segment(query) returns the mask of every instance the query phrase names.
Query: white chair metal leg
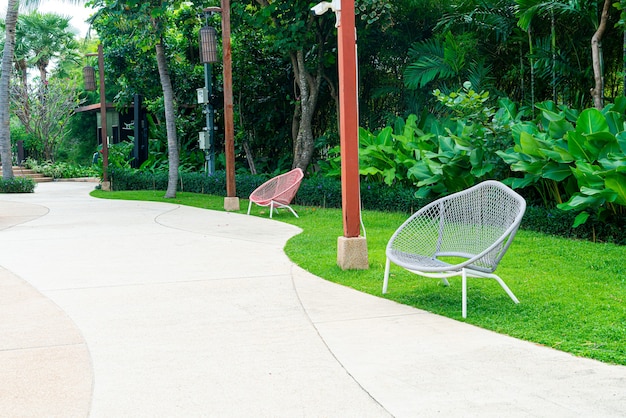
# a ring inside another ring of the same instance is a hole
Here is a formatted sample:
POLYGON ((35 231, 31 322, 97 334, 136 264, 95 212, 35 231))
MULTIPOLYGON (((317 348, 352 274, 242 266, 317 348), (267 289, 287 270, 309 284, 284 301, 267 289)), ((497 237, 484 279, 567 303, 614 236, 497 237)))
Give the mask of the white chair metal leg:
POLYGON ((495 275, 493 275, 493 277, 500 285, 514 302, 514 303, 518 304, 520 303, 519 301, 510 289, 504 282, 501 278, 495 275))
POLYGON ((384 276, 384 280, 382 292, 383 294, 387 293, 388 281, 390 270, 390 261, 388 257, 386 260, 386 264, 384 276))
POLYGON ((250 200, 248 209, 247 214, 250 215, 251 207, 253 202, 251 201, 250 200))
POLYGON ((462 317, 465 318, 467 317, 467 277, 466 270, 462 268, 462 317))
POLYGON ((274 206, 274 202, 272 200, 270 203, 270 219, 272 219, 274 206))

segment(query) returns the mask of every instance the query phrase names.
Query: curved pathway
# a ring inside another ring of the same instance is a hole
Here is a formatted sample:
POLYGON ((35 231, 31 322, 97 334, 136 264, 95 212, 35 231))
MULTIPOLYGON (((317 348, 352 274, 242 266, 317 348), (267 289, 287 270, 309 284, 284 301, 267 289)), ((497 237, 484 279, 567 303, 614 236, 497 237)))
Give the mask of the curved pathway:
POLYGON ((578 358, 344 288, 308 274, 292 264, 282 250, 286 240, 300 231, 296 227, 264 218, 157 203, 92 199, 88 194, 94 185, 86 183, 41 183, 32 195, 0 195, 0 417, 323 417, 505 416, 626 416, 626 368, 578 358))

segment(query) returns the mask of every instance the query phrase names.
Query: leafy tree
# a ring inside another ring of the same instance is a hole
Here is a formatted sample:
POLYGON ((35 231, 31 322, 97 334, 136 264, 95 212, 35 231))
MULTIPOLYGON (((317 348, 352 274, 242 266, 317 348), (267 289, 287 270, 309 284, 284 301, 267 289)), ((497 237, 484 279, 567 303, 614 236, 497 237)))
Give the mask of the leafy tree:
MULTIPOLYGON (((0 70, 1 71, 0 80, 0 160, 2 164, 2 173, 3 177, 9 179, 13 177, 11 147, 9 97, 10 80, 12 72, 11 69, 14 59, 16 29, 19 13, 20 0, 8 0, 5 22, 5 42, 0 70)), ((34 7, 40 3, 36 0, 25 0, 22 4, 34 7)), ((81 0, 67 0, 75 4, 81 3, 81 0)))
POLYGON ((48 84, 38 84, 34 87, 17 85, 12 88, 12 106, 15 113, 23 125, 27 133, 32 135, 42 146, 45 160, 55 161, 55 151, 67 134, 67 125, 74 112, 81 102, 77 89, 63 80, 52 79, 48 84))
POLYGON ((329 53, 331 49, 330 42, 335 42, 332 29, 335 21, 334 17, 314 17, 310 12, 310 3, 306 1, 281 1, 255 0, 247 3, 246 11, 250 14, 249 24, 265 36, 273 40, 275 50, 286 55, 290 62, 296 87, 292 123, 293 160, 292 167, 298 167, 305 170, 312 161, 315 148, 315 137, 313 133, 313 121, 317 108, 329 53))
POLYGON ((163 96, 163 104, 167 136, 169 169, 168 185, 165 197, 172 198, 176 196, 180 158, 177 128, 176 125, 175 94, 171 76, 168 50, 165 42, 171 23, 171 17, 175 11, 183 7, 183 0, 165 1, 150 1, 126 0, 122 1, 104 0, 94 0, 91 4, 100 9, 98 13, 93 19, 93 23, 97 30, 101 30, 110 25, 116 30, 118 38, 127 40, 141 52, 146 53, 153 52, 156 61, 159 78, 163 96))

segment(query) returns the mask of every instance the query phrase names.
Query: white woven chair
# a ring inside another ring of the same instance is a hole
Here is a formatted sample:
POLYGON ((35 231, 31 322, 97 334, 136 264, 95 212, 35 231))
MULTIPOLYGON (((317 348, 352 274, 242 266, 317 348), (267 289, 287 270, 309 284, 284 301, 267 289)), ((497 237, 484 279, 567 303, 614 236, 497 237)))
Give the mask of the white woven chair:
POLYGON ((297 192, 304 175, 300 168, 296 168, 288 172, 273 178, 264 183, 252 192, 249 198, 250 201, 247 214, 249 215, 253 203, 265 207, 270 206, 270 218, 272 218, 274 209, 283 208, 287 208, 298 218, 297 214, 289 205, 297 192))
POLYGON ((410 217, 395 232, 388 243, 386 251, 387 256, 383 287, 383 293, 387 293, 391 262, 412 272, 427 277, 439 278, 448 286, 447 277, 462 275, 462 317, 467 318, 467 277, 495 279, 515 303, 519 301, 501 278, 493 273, 510 245, 518 229, 526 207, 525 199, 499 181, 485 181, 466 190, 439 199, 425 206, 410 217))

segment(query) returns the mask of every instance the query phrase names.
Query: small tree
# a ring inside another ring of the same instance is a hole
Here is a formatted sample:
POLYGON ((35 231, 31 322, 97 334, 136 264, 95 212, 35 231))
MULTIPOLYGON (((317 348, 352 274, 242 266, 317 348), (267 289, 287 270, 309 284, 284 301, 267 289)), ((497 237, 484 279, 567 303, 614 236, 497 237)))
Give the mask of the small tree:
POLYGON ((65 137, 67 133, 67 125, 75 110, 82 102, 75 87, 62 80, 54 79, 45 84, 41 84, 37 87, 25 87, 18 84, 11 87, 11 103, 15 114, 20 120, 27 132, 37 139, 42 145, 44 156, 47 160, 53 161, 55 150, 65 137))

